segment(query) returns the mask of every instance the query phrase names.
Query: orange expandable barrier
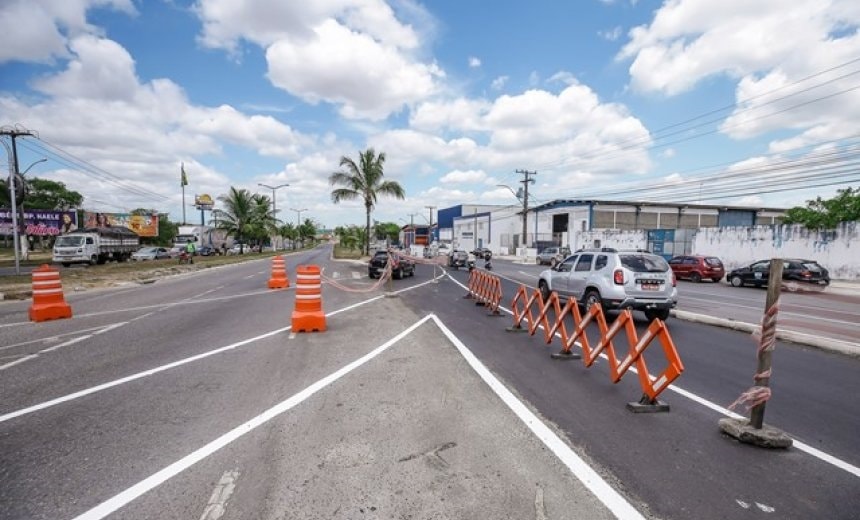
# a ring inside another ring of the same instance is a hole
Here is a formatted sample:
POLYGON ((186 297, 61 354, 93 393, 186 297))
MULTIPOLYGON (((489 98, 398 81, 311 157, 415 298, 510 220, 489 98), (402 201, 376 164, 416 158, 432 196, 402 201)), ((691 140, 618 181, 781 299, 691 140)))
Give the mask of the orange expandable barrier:
POLYGON ((272 273, 268 283, 268 288, 273 289, 289 288, 289 281, 287 275, 285 261, 281 254, 272 258, 272 273))
POLYGON ((326 330, 326 323, 325 316, 322 310, 321 291, 321 271, 319 266, 313 265, 298 265, 296 269, 296 286, 295 309, 292 315, 292 331, 297 332, 305 332, 316 331, 321 332, 326 330))
POLYGON ((31 321, 39 322, 56 319, 72 318, 72 308, 65 302, 59 271, 46 264, 32 271, 32 304, 29 309, 29 317, 31 321))
POLYGON ((502 297, 502 291, 500 278, 485 271, 480 271, 474 268, 470 274, 467 293, 463 298, 470 298, 475 299, 477 305, 483 305, 490 310, 490 315, 497 316, 501 314, 499 308, 502 297))

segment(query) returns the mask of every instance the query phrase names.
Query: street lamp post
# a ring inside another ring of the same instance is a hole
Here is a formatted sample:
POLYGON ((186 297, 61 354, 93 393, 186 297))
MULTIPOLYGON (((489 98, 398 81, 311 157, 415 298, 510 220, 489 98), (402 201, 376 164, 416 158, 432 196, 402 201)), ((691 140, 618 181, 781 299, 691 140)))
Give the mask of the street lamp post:
MULTIPOLYGON (((290 208, 291 211, 295 211, 297 214, 297 220, 296 229, 300 236, 301 217, 301 213, 308 210, 307 209, 307 208, 298 209, 290 208)), ((302 241, 302 247, 303 245, 303 239, 302 241)))
MULTIPOLYGON (((262 183, 258 183, 258 187, 259 186, 272 190, 272 212, 274 217, 277 217, 276 212, 277 214, 276 203, 276 190, 286 187, 291 186, 288 184, 281 184, 276 186, 272 186, 262 183)), ((273 236, 272 245, 274 249, 275 243, 274 238, 273 236)))
MULTIPOLYGON (((17 155, 13 140, 12 160, 13 168, 11 169, 12 173, 10 176, 10 198, 12 205, 13 229, 13 241, 15 261, 15 271, 16 275, 20 275, 20 260, 19 258, 21 249, 19 242, 18 205, 17 199, 16 188, 17 177, 19 176, 17 170, 17 155)), ((41 158, 28 166, 20 175, 23 183, 23 176, 34 166, 39 163, 47 161, 47 158, 41 158)), ((21 217, 24 218, 23 211, 21 217)))

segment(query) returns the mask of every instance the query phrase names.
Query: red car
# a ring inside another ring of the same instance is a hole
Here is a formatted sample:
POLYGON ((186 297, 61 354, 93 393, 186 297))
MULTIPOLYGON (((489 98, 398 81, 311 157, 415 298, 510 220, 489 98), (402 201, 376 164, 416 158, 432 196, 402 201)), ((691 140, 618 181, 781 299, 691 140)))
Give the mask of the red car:
POLYGON ((677 279, 688 279, 693 282, 697 283, 705 279, 709 279, 715 282, 719 282, 725 275, 725 270, 723 264, 719 258, 711 256, 697 255, 690 255, 686 256, 676 256, 668 262, 677 279))

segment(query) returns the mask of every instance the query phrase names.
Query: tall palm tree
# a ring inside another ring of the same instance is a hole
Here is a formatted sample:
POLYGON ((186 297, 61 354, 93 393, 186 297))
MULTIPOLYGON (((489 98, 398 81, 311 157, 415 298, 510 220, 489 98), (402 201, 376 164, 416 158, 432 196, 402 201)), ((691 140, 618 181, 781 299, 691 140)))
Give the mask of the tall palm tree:
POLYGON ((224 209, 213 210, 213 218, 217 220, 217 228, 225 231, 228 235, 232 236, 241 243, 253 229, 255 213, 257 205, 254 201, 254 197, 249 190, 231 187, 228 194, 219 196, 218 200, 223 204, 224 209))
POLYGON ((363 152, 359 152, 359 160, 358 164, 350 158, 345 156, 340 158, 340 167, 346 170, 332 173, 329 178, 331 186, 341 186, 331 192, 332 201, 337 204, 342 201, 359 199, 363 200, 366 211, 366 233, 365 254, 369 254, 371 226, 371 212, 377 201, 378 195, 392 196, 399 199, 405 199, 405 192, 401 185, 395 181, 383 181, 384 172, 383 168, 386 157, 384 151, 377 155, 372 147, 363 152))

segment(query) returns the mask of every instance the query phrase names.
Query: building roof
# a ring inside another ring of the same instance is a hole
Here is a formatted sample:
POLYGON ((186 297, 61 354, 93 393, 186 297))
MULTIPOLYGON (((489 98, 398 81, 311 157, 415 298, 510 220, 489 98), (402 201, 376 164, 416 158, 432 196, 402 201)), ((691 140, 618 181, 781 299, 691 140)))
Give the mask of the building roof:
POLYGON ((664 202, 619 200, 569 199, 556 199, 543 204, 529 208, 529 211, 541 211, 558 207, 580 206, 621 205, 628 206, 657 207, 695 208, 704 209, 758 211, 786 212, 786 208, 777 208, 750 206, 734 206, 722 204, 707 204, 664 202))

